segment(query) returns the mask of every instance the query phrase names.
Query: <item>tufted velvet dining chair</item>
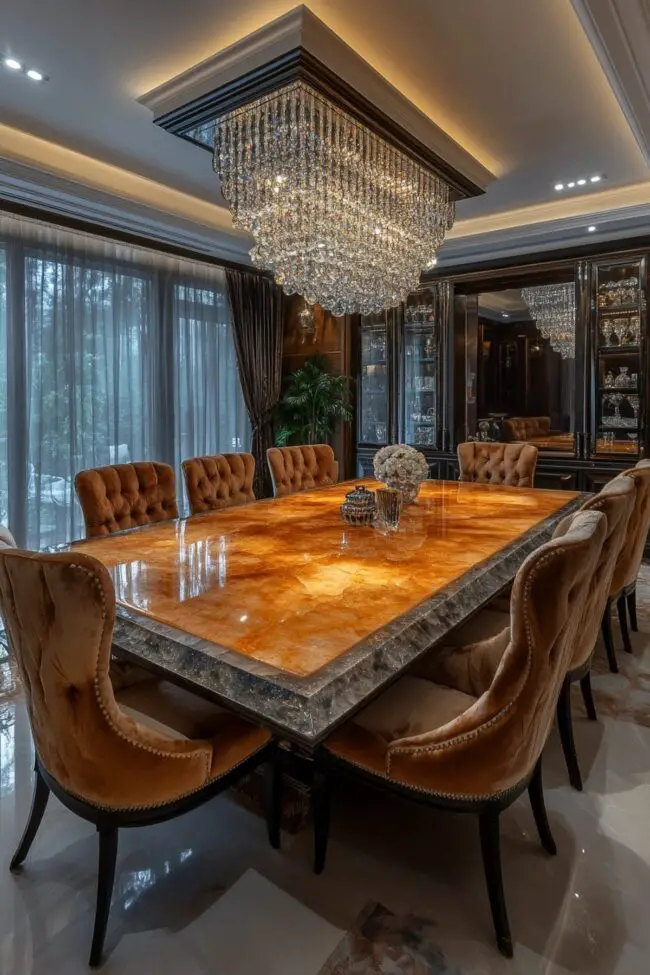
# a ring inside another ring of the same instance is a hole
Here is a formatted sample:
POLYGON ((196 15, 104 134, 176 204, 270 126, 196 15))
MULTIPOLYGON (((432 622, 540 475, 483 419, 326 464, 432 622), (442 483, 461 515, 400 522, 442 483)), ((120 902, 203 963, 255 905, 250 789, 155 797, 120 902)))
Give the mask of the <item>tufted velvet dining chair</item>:
POLYGON ((632 653, 632 648, 628 627, 628 612, 632 631, 638 631, 636 608, 636 583, 650 527, 650 459, 643 459, 633 468, 627 470, 620 476, 627 476, 633 479, 635 486, 635 497, 634 506, 628 523, 627 534, 615 568, 608 600, 602 622, 602 630, 611 672, 618 673, 618 668, 611 624, 611 610, 616 603, 625 652, 632 653))
MULTIPOLYGON (((0 552, 0 608, 10 635, 24 688, 36 755, 34 796, 28 823, 10 866, 15 871, 26 857, 42 819, 51 792, 72 812, 96 826, 99 836, 99 864, 96 911, 90 961, 95 966, 101 961, 114 880, 119 829, 164 822, 196 807, 231 785, 273 754, 270 733, 166 681, 150 680, 114 689, 108 671, 115 614, 115 597, 110 575, 98 561, 82 553, 39 554, 3 548, 0 552)), ((269 835, 275 846, 279 844, 279 828, 269 820, 269 835)))
MULTIPOLYGON (((623 475, 607 483, 597 495, 590 499, 582 506, 581 511, 601 511, 607 519, 607 531, 588 597, 585 601, 580 624, 574 641, 573 650, 558 702, 557 716, 562 746, 571 784, 579 791, 583 790, 582 779, 575 748, 571 707, 571 684, 579 680, 587 714, 590 720, 598 720, 591 688, 590 671, 599 631, 608 600, 615 568, 626 539, 628 526, 635 502, 635 485, 633 479, 623 475)), ((556 528, 553 537, 560 538, 569 528, 579 513, 567 516, 556 528)))
POLYGON ((555 713, 558 697, 570 660, 584 602, 588 600, 607 525, 602 512, 578 513, 565 535, 543 545, 526 559, 518 572, 512 589, 511 627, 502 633, 467 645, 433 648, 414 669, 338 730, 324 744, 314 788, 315 868, 319 873, 324 865, 328 835, 329 813, 328 783, 333 774, 361 775, 371 784, 439 808, 477 815, 489 898, 499 950, 509 958, 513 950, 501 876, 499 816, 527 787, 540 839, 549 854, 557 852, 545 813, 541 773, 541 756, 555 713))
POLYGON ((172 466, 157 462, 136 462, 85 470, 78 473, 75 478, 75 488, 84 517, 87 537, 103 536, 118 531, 178 517, 175 474, 172 466))
POLYGON ((517 487, 533 487, 538 451, 534 445, 523 443, 496 443, 473 441, 458 445, 457 452, 460 470, 459 480, 517 487))
POLYGON ((253 488, 255 469, 255 461, 253 455, 246 453, 229 453, 216 455, 192 458, 183 461, 182 465, 191 515, 248 503, 256 500, 253 488))
POLYGON ((267 449, 267 458, 275 497, 281 497, 318 487, 334 484, 338 481, 339 467, 331 447, 325 444, 320 444, 267 449))

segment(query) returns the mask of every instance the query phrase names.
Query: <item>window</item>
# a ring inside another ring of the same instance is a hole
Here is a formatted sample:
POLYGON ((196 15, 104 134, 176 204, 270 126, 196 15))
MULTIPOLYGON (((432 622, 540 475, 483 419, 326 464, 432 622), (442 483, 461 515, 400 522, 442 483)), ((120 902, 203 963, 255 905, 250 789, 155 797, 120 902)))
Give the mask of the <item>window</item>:
POLYGON ((83 535, 83 521, 74 490, 74 478, 79 469, 151 458, 175 464, 177 470, 179 503, 182 499, 181 460, 192 455, 248 448, 250 432, 239 381, 223 271, 54 230, 44 232, 28 222, 2 217, 0 225, 0 518, 30 549, 52 546, 83 535), (8 349, 15 378, 12 386, 7 374, 8 349))
POLYGON ((235 349, 230 321, 230 312, 225 291, 183 284, 174 286, 173 303, 173 321, 175 378, 176 466, 184 458, 212 453, 248 450, 250 445, 250 428, 240 388, 235 349))

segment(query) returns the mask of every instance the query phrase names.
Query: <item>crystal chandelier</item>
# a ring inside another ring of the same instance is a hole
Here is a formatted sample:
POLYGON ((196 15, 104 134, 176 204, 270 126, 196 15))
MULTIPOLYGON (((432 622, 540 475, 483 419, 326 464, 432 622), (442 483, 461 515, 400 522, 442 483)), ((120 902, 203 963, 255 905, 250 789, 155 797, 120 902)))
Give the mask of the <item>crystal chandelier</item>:
POLYGON ((530 311, 531 315, 543 337, 548 340, 553 349, 566 359, 575 358, 575 320, 576 316, 575 297, 575 288, 573 284, 552 284, 522 289, 522 296, 530 311))
POLYGON ((300 293, 310 305, 317 303, 335 315, 356 313, 367 314, 399 304, 418 284, 421 270, 431 261, 453 223, 454 207, 449 184, 340 108, 305 82, 297 81, 219 117, 215 127, 214 166, 220 177, 223 195, 230 205, 235 226, 252 234, 256 244, 250 253, 255 266, 271 271, 287 294, 300 293))

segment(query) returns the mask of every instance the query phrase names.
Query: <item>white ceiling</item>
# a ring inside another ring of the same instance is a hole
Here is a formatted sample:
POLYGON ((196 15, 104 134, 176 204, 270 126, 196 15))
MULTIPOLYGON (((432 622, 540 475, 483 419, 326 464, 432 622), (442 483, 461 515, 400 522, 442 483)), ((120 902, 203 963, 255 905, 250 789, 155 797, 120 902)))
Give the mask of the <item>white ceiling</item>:
MULTIPOLYGON (((620 105, 626 91, 614 93, 606 74, 608 64, 601 48, 595 51, 573 7, 579 8, 585 26, 599 0, 424 0, 309 0, 309 8, 497 177, 483 197, 460 203, 454 244, 467 237, 571 218, 578 228, 585 214, 620 210, 619 196, 636 205, 650 203, 650 175, 638 126, 635 132, 620 105), (601 188, 559 199, 553 183, 599 172, 608 174, 601 188)), ((228 228, 209 154, 155 127, 149 110, 136 101, 142 94, 295 6, 292 0, 115 0, 108 3, 60 0, 44 15, 42 0, 3 0, 0 24, 0 54, 10 54, 50 76, 41 86, 6 70, 0 71, 0 144, 0 156, 51 171, 134 201, 147 188, 146 205, 215 228, 228 228)), ((608 5, 647 9, 648 0, 607 0, 608 5)), ((619 66, 626 53, 615 52, 619 66)))

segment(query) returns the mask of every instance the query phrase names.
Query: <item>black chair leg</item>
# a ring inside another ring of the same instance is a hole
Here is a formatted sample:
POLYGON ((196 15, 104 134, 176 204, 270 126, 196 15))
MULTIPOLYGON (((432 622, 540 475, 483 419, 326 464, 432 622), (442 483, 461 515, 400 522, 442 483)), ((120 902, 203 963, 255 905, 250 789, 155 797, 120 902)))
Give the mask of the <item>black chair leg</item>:
POLYGON ((590 676, 590 671, 580 680, 580 685, 584 703, 589 720, 596 721, 598 720, 593 695, 590 676))
POLYGON ((276 753, 269 762, 266 768, 266 810, 267 828, 270 844, 275 850, 280 849, 281 841, 280 829, 281 825, 283 782, 283 774, 280 756, 276 753))
POLYGON ((544 850, 551 855, 557 855, 557 848, 548 821, 544 798, 542 775, 542 759, 540 755, 528 788, 528 792, 535 821, 539 837, 544 850))
POLYGON ((571 684, 569 680, 565 679, 562 686, 557 706, 557 717, 562 747, 571 785, 578 791, 582 791, 583 786, 575 748, 571 708, 571 684))
POLYGON ((617 601, 617 609, 623 642, 624 650, 628 653, 632 653, 632 647, 628 629, 627 616, 626 599, 625 594, 622 594, 617 601))
POLYGON ((321 770, 316 770, 313 775, 312 788, 312 798, 313 806, 315 854, 314 861, 314 870, 316 874, 322 873, 325 863, 329 834, 330 812, 330 804, 329 783, 327 775, 321 770))
POLYGON ((479 814, 479 825, 481 848, 486 881, 491 910, 498 948, 505 957, 512 958, 513 954, 513 948, 504 894, 500 850, 500 836, 499 813, 488 813, 479 814))
POLYGON ((627 607, 630 619, 630 625, 633 632, 638 632, 637 610, 636 603, 636 589, 635 587, 627 593, 627 607))
POLYGON ((10 870, 15 870, 22 864, 28 854, 42 820, 50 794, 49 788, 36 765, 35 770, 35 779, 32 803, 28 820, 18 847, 10 863, 10 870))
POLYGON ((611 604, 608 602, 605 609, 601 626, 602 634, 607 654, 610 672, 614 673, 618 673, 618 669, 612 631, 611 618, 611 604))
POLYGON ((101 963, 106 932, 111 903, 115 872, 118 843, 118 829, 114 827, 104 828, 98 826, 99 840, 99 859, 96 910, 95 921, 89 963, 90 967, 98 967, 101 963))

